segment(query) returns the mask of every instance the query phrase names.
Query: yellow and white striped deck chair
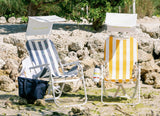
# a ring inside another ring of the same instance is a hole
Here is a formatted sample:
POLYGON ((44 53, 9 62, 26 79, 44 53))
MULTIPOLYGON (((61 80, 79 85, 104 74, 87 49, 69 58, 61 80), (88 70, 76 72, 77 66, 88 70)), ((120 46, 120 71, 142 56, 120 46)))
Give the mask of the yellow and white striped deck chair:
POLYGON ((125 96, 125 97, 130 98, 134 97, 137 91, 138 88, 139 92, 138 90, 138 98, 140 103, 140 83, 139 85, 140 79, 140 69, 137 69, 138 73, 137 74, 138 77, 133 77, 132 71, 135 64, 137 64, 138 54, 138 45, 137 40, 131 37, 128 39, 119 39, 115 37, 111 36, 105 41, 104 55, 105 65, 108 67, 106 68, 102 67, 102 87, 101 96, 101 100, 104 104, 108 104, 103 101, 103 92, 105 88, 104 86, 104 82, 108 81, 115 82, 118 87, 118 88, 114 96, 112 97, 116 97, 118 93, 120 88, 122 88, 122 91, 125 96), (132 81, 136 83, 135 85, 135 89, 134 93, 132 97, 129 97, 126 93, 125 88, 124 90, 123 84, 131 81, 132 81), (106 75, 107 74, 109 75, 106 75))

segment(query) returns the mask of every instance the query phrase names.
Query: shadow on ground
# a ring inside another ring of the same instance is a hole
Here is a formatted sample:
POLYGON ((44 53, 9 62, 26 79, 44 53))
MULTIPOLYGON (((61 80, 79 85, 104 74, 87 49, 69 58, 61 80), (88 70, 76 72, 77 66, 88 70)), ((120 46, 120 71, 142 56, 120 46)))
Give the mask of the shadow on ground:
MULTIPOLYGON (((117 102, 119 103, 127 101, 127 98, 121 97, 114 97, 116 98, 110 97, 105 97, 104 95, 103 100, 105 102, 114 102, 112 103, 117 102)), ((87 97, 89 99, 87 100, 92 102, 96 101, 97 102, 101 102, 101 95, 94 95, 88 94, 87 97)), ((65 94, 61 97, 63 98, 64 97, 68 97, 74 99, 75 98, 79 98, 79 100, 84 99, 84 95, 80 94, 76 94, 72 93, 73 94, 65 94)))
MULTIPOLYGON (((77 24, 61 23, 55 23, 57 24, 53 24, 53 26, 52 30, 60 30, 73 31, 78 29, 81 30, 89 32, 94 32, 92 33, 104 31, 106 28, 107 27, 103 25, 103 27, 97 31, 95 31, 92 27, 92 25, 88 24, 77 24)), ((9 34, 17 33, 22 32, 26 32, 27 26, 27 24, 7 24, 3 25, 0 25, 0 34, 4 35, 9 34)))
POLYGON ((6 94, 2 94, 4 95, 0 95, 0 100, 7 100, 8 98, 15 97, 17 95, 6 94))

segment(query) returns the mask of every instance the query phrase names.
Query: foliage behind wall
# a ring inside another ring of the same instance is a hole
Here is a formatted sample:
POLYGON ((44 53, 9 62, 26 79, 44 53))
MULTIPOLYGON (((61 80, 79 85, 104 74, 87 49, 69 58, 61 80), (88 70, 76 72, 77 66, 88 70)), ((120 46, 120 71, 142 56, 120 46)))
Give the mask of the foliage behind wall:
MULTIPOLYGON (((132 13, 132 0, 0 0, 0 16, 4 16, 8 18, 12 16, 19 17, 23 17, 24 21, 28 21, 24 18, 28 16, 49 15, 57 15, 65 18, 74 20, 78 22, 82 21, 82 18, 86 18, 88 21, 92 23, 94 29, 97 30, 101 27, 104 21, 106 12, 119 12, 132 13), (87 9, 88 6, 88 11, 87 9)), ((139 17, 149 16, 156 15, 160 15, 160 1, 158 0, 136 0, 136 13, 137 11, 139 17)))

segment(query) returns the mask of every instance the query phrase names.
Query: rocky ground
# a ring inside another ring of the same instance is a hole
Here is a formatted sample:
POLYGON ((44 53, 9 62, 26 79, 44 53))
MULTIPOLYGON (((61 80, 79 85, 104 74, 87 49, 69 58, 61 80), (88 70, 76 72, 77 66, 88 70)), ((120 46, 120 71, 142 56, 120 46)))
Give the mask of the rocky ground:
MULTIPOLYGON (((46 116, 76 116, 80 115, 89 116, 115 116, 120 115, 120 116, 124 115, 129 116, 159 116, 160 114, 160 104, 159 106, 160 100, 160 93, 158 89, 154 89, 153 86, 149 86, 147 85, 141 84, 141 103, 137 105, 103 105, 100 101, 100 88, 94 87, 87 87, 88 98, 88 102, 85 105, 77 107, 57 107, 53 102, 47 103, 49 102, 44 102, 44 100, 38 100, 33 104, 28 104, 27 101, 18 97, 18 92, 17 90, 13 92, 8 92, 0 91, 0 114, 6 116, 4 115, 11 116, 37 116, 41 115, 46 116)), ((70 97, 71 98, 66 100, 72 104, 75 103, 79 103, 74 101, 75 97, 74 96, 70 96, 70 97)), ((110 93, 115 92, 115 89, 111 88, 108 90, 110 93)), ((61 100, 64 101, 69 94, 68 94, 64 96, 63 96, 61 100)), ((128 100, 120 101, 122 101, 120 103, 131 102, 128 100)), ((136 100, 132 102, 136 103, 136 100)), ((110 102, 114 100, 110 99, 111 100, 110 102)))
MULTIPOLYGON (((137 27, 135 33, 123 33, 121 36, 123 37, 132 36, 138 40, 139 44, 138 46, 139 50, 138 54, 139 56, 138 62, 140 63, 142 69, 141 76, 141 84, 142 88, 141 93, 141 98, 142 100, 140 104, 135 106, 121 105, 102 105, 100 101, 100 89, 92 80, 93 72, 95 65, 99 65, 103 61, 104 43, 105 39, 111 34, 118 35, 118 33, 112 33, 105 30, 105 25, 100 31, 96 32, 92 29, 90 25, 85 22, 77 25, 77 24, 71 21, 56 23, 53 26, 51 37, 51 39, 55 44, 60 57, 63 63, 68 62, 79 60, 81 61, 84 69, 84 73, 88 92, 88 100, 87 104, 79 108, 78 109, 74 107, 68 108, 57 108, 54 104, 46 103, 41 99, 40 104, 35 103, 35 105, 26 103, 26 101, 18 97, 18 89, 17 78, 19 75, 21 68, 21 61, 28 55, 25 46, 25 33, 27 25, 25 24, 4 24, 6 23, 0 25, 0 71, 0 114, 3 115, 68 115, 81 115, 79 114, 88 115, 102 115, 100 116, 109 115, 149 115, 153 116, 160 115, 159 103, 160 73, 160 27, 160 19, 157 17, 148 18, 150 17, 145 17, 137 21, 137 27)), ((79 88, 76 90, 79 91, 81 85, 77 85, 79 88)), ((116 91, 111 89, 109 91, 111 92, 116 91)), ((75 98, 72 95, 71 98, 75 98)), ((73 93, 75 94, 79 92, 73 93)))

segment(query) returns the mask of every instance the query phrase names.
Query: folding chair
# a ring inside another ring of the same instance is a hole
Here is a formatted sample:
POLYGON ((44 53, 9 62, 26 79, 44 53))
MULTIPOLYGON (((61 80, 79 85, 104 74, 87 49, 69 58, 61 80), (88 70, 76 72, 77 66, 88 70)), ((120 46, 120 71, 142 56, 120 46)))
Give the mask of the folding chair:
POLYGON ((54 18, 58 19, 58 17, 60 21, 62 20, 61 18, 56 16, 47 17, 43 16, 45 17, 29 17, 29 21, 27 29, 26 36, 27 41, 26 44, 27 50, 30 56, 31 62, 32 60, 33 67, 30 67, 30 69, 32 69, 37 73, 44 70, 44 68, 48 68, 49 70, 49 77, 50 85, 53 97, 53 98, 48 99, 46 100, 51 100, 53 99, 56 105, 59 106, 61 105, 59 101, 58 100, 61 96, 66 83, 71 82, 76 82, 81 81, 83 82, 84 94, 85 101, 81 104, 69 105, 68 106, 82 105, 86 103, 87 101, 87 96, 84 78, 83 69, 79 61, 66 64, 62 64, 60 60, 55 46, 53 42, 47 38, 43 38, 42 36, 39 36, 38 37, 38 39, 28 39, 34 36, 40 35, 49 35, 52 29, 53 22, 52 24, 52 22, 53 20, 50 21, 50 19, 54 19, 54 18), (64 68, 64 67, 69 66, 71 66, 74 65, 69 71, 65 71, 64 68), (63 82, 62 87, 56 85, 63 82), (79 77, 80 78, 75 78, 75 77, 79 77), (42 38, 39 39, 39 37, 40 37, 42 38))
POLYGON ((104 53, 104 57, 105 65, 102 66, 102 70, 101 75, 102 75, 101 92, 101 102, 104 104, 123 104, 121 103, 110 103, 104 102, 104 96, 103 94, 105 90, 104 83, 105 82, 109 81, 110 82, 114 82, 118 87, 116 92, 112 98, 117 97, 118 93, 120 89, 121 88, 124 95, 123 97, 130 98, 128 99, 133 98, 136 96, 137 90, 138 88, 138 100, 137 104, 140 103, 140 68, 137 64, 137 60, 138 55, 138 45, 136 39, 135 39, 131 37, 128 39, 119 39, 115 37, 111 36, 110 37, 106 39, 105 44, 104 53), (126 83, 131 81, 133 81, 135 84, 135 88, 134 92, 132 96, 128 96, 123 86, 126 83), (136 70, 136 71, 135 75, 131 74, 133 73, 132 71, 133 69, 136 70), (138 67, 134 69, 134 65, 135 67, 137 65, 137 66, 138 67))

